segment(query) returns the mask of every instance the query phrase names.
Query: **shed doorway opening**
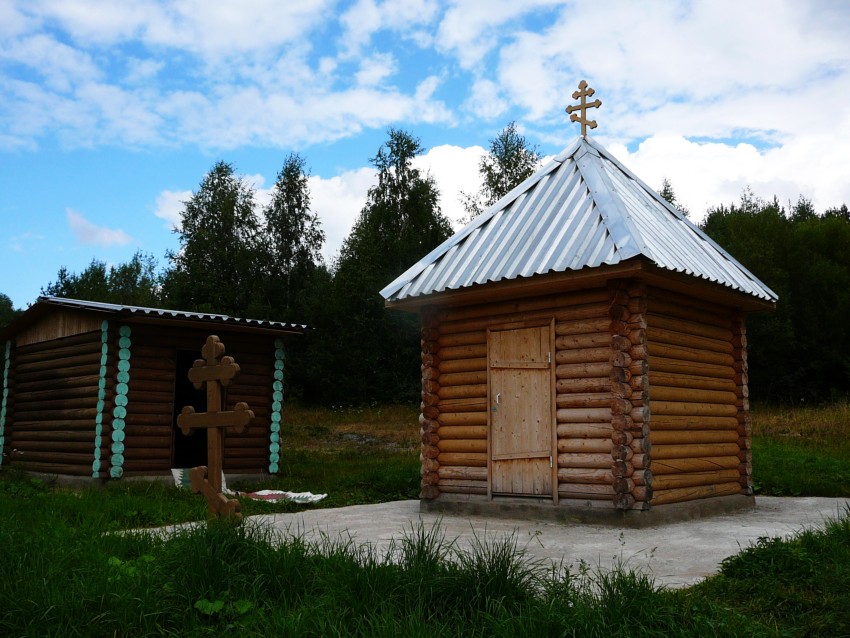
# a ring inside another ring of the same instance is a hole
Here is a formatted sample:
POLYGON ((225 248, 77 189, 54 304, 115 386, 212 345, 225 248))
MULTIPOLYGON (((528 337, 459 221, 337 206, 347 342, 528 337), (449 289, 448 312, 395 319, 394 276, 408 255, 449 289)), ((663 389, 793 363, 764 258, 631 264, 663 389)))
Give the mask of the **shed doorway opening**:
POLYGON ((177 417, 185 406, 192 406, 196 412, 206 412, 206 388, 196 389, 188 377, 188 373, 194 361, 199 358, 197 351, 181 350, 176 352, 176 370, 173 415, 172 420, 173 443, 172 450, 172 468, 189 468, 207 465, 207 431, 203 429, 195 430, 189 436, 185 435, 177 425, 177 417))
POLYGON ((552 418, 551 327, 546 326, 489 331, 488 354, 490 409, 490 440, 491 494, 496 495, 553 497, 554 445, 552 418))

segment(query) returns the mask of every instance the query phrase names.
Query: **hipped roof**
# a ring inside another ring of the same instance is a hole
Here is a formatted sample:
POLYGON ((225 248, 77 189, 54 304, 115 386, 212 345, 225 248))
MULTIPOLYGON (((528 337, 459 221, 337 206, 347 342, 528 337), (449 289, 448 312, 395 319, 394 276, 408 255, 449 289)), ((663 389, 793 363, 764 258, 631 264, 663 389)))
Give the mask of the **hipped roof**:
POLYGON ((239 318, 221 314, 203 313, 116 304, 47 296, 40 298, 20 316, 0 331, 0 341, 20 331, 58 308, 68 308, 99 313, 106 319, 125 320, 129 319, 149 323, 157 323, 195 327, 208 327, 223 326, 235 331, 259 333, 302 333, 307 329, 306 325, 262 320, 239 318))
POLYGON ((643 258, 662 269, 703 279, 773 304, 778 298, 775 293, 591 138, 579 137, 554 159, 384 288, 380 293, 390 305, 402 305, 422 297, 498 281, 619 264, 627 260, 643 258))

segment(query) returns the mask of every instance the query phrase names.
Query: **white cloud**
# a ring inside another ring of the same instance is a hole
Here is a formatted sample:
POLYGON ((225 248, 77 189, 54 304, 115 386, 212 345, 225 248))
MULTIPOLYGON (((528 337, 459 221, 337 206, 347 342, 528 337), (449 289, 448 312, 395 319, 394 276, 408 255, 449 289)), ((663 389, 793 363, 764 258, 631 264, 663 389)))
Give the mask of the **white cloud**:
MULTIPOLYGON (((327 263, 332 262, 367 201, 368 190, 376 184, 376 170, 372 167, 360 167, 329 178, 313 175, 307 179, 311 195, 311 210, 319 216, 326 238, 323 254, 327 263)), ((430 174, 435 180, 441 195, 440 203, 442 211, 455 225, 466 214, 460 202, 460 191, 474 192, 479 188, 478 163, 485 150, 478 146, 466 148, 448 145, 441 145, 414 159, 414 166, 430 174)), ((179 226, 181 213, 187 200, 192 198, 193 192, 189 190, 174 191, 165 189, 156 198, 154 214, 165 221, 169 230, 179 226)), ((266 178, 259 174, 239 176, 255 189, 255 204, 262 223, 262 209, 270 202, 273 186, 264 189, 266 178)))
POLYGON ((159 60, 130 57, 126 61, 127 69, 126 82, 129 84, 141 84, 147 82, 152 81, 159 72, 165 67, 165 63, 159 60))
POLYGON ((46 34, 37 34, 32 36, 22 37, 8 41, 0 50, 0 60, 10 61, 30 68, 43 77, 47 88, 65 94, 80 83, 95 80, 103 75, 88 53, 67 45, 46 34))
MULTIPOLYGON (((502 31, 507 25, 518 21, 525 14, 532 12, 538 8, 558 4, 561 0, 527 0, 520 2, 513 0, 452 0, 439 26, 436 38, 437 46, 444 51, 454 53, 462 67, 468 69, 477 66, 489 52, 498 48, 501 44, 502 31)), ((511 33, 519 29, 507 27, 507 32, 511 33)))
POLYGON ((314 175, 307 180, 311 193, 311 209, 319 216, 326 238, 323 254, 327 263, 331 263, 338 252, 344 239, 349 235, 353 225, 366 202, 368 189, 375 184, 376 173, 373 168, 365 167, 345 172, 330 178, 324 178, 314 175))
POLYGON ((270 48, 298 40, 327 14, 331 0, 302 0, 298 2, 279 2, 275 0, 241 0, 237 2, 207 2, 203 0, 179 0, 166 4, 150 0, 138 0, 134 2, 114 2, 110 0, 39 0, 27 4, 26 11, 31 15, 56 22, 77 42, 106 46, 130 40, 140 40, 144 45, 164 46, 190 51, 212 60, 219 60, 235 54, 270 48))
MULTIPOLYGON (((827 134, 801 135, 782 146, 761 151, 749 144, 698 143, 675 135, 660 135, 647 138, 633 154, 620 144, 609 144, 608 149, 651 187, 658 190, 664 177, 670 179, 679 200, 690 209, 692 221, 701 221, 709 207, 738 202, 743 189, 749 185, 756 195, 769 199, 776 195, 783 206, 796 201, 801 195, 812 200, 815 209, 819 211, 850 201, 850 185, 846 178, 846 168, 850 163, 850 147, 830 143, 833 136, 827 134)), ((850 140, 850 117, 835 133, 850 140)))
POLYGON ((376 54, 362 60, 360 64, 360 68, 355 75, 357 84, 363 86, 373 86, 381 84, 384 80, 396 73, 397 68, 395 60, 393 56, 389 54, 376 54))
POLYGON ((46 237, 41 234, 30 232, 25 232, 18 235, 12 236, 8 238, 8 245, 11 250, 18 253, 24 253, 28 245, 43 241, 46 237))
POLYGON ((155 204, 154 215, 159 218, 165 220, 167 229, 171 230, 180 226, 181 220, 181 214, 184 208, 184 203, 192 198, 193 194, 192 190, 171 191, 173 190, 164 190, 157 196, 155 204))
POLYGON ((91 118, 98 122, 97 131, 90 134, 89 138, 107 144, 115 140, 120 140, 127 145, 144 145, 159 135, 163 125, 162 117, 147 105, 148 100, 133 91, 128 91, 114 85, 98 83, 81 86, 78 92, 82 104, 86 105, 91 118))
MULTIPOLYGON (((350 171, 346 171, 330 179, 311 175, 309 182, 312 199, 312 210, 319 215, 326 237, 326 243, 323 251, 326 261, 330 263, 338 252, 344 239, 349 235, 354 224, 366 203, 368 191, 376 183, 376 172, 374 168, 365 167, 350 171)), ((459 219, 466 214, 459 200, 459 191, 475 192, 479 187, 478 162, 485 150, 477 146, 466 148, 448 145, 442 145, 433 148, 413 161, 415 167, 430 173, 435 180, 441 195, 440 202, 441 210, 456 226, 459 219)))
POLYGON ((340 22, 344 32, 343 39, 343 50, 349 56, 356 56, 362 47, 368 44, 373 34, 381 28, 382 22, 378 8, 373 0, 359 0, 341 16, 340 22))
POLYGON ((427 153, 416 158, 413 165, 428 172, 434 177, 441 194, 440 203, 442 211, 457 227, 459 221, 467 214, 460 202, 461 190, 471 195, 478 191, 481 182, 478 172, 478 165, 485 151, 481 146, 475 146, 466 148, 450 145, 441 145, 430 149, 427 153))
POLYGON ((419 27, 429 24, 436 18, 440 4, 434 0, 415 0, 375 2, 375 0, 358 0, 340 16, 340 24, 343 30, 341 41, 342 53, 344 57, 355 57, 369 44, 376 33, 382 30, 388 30, 399 32, 420 47, 429 45, 432 39, 419 27))
POLYGON ((0 39, 11 38, 27 31, 32 28, 32 20, 26 16, 13 2, 4 2, 0 4, 0 39))
MULTIPOLYGON (((583 76, 601 92, 608 129, 634 135, 634 121, 656 111, 666 126, 653 128, 652 133, 677 128, 677 116, 712 123, 712 115, 721 115, 726 135, 738 126, 751 123, 772 99, 784 104, 806 95, 813 105, 809 91, 825 85, 834 96, 848 95, 850 63, 846 34, 827 26, 831 17, 808 9, 804 3, 748 2, 715 1, 687 4, 654 2, 578 3, 564 8, 550 27, 532 32, 519 30, 500 52, 497 81, 509 98, 528 112, 530 119, 543 120, 561 111, 569 100, 569 92, 583 76)), ((785 119, 782 130, 796 125, 796 119, 785 119)))
POLYGON ((502 116, 507 110, 509 105, 506 100, 502 97, 500 88, 496 83, 490 80, 480 79, 474 82, 472 86, 471 93, 464 104, 465 108, 477 116, 489 120, 502 116))
POLYGON ((125 245, 131 242, 131 237, 121 229, 116 230, 101 226, 96 225, 86 219, 78 213, 69 208, 65 210, 68 224, 72 232, 79 243, 86 245, 94 245, 105 247, 116 245, 125 245))

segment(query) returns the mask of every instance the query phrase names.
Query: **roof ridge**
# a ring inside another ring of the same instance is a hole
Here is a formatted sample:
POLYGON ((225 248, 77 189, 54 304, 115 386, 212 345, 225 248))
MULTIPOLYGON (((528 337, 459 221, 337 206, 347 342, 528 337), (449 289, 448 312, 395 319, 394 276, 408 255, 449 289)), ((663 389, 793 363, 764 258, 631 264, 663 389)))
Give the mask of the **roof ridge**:
POLYGON ((697 225, 666 200, 656 191, 624 165, 606 149, 594 140, 588 138, 588 142, 603 156, 612 163, 622 172, 639 186, 658 203, 662 206, 678 220, 683 223, 703 241, 720 253, 721 256, 743 272, 747 276, 762 286, 773 298, 778 298, 777 294, 709 236, 697 225))
POLYGON ((622 259, 627 259, 642 254, 652 259, 651 252, 642 240, 640 231, 632 221, 628 212, 621 199, 615 195, 616 189, 608 177, 603 167, 599 165, 601 158, 599 154, 589 152, 576 159, 577 166, 597 210, 622 259))

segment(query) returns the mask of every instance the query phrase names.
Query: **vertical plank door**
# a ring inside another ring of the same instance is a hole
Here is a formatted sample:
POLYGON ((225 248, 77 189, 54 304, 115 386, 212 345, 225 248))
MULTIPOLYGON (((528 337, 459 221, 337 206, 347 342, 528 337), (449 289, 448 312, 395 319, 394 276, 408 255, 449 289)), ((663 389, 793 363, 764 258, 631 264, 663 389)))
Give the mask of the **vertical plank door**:
POLYGON ((488 343, 488 357, 490 386, 491 462, 491 493, 505 495, 552 496, 553 443, 551 409, 550 326, 537 327, 491 331, 488 343))

